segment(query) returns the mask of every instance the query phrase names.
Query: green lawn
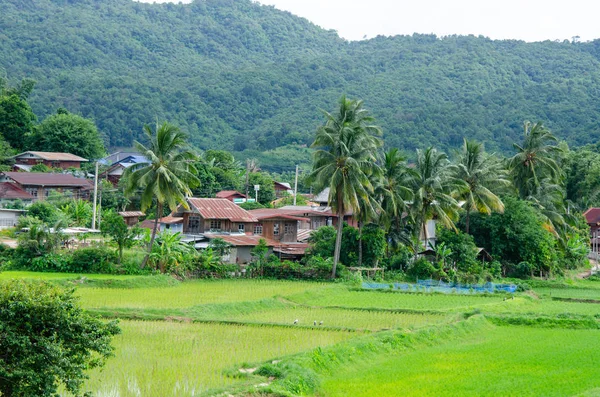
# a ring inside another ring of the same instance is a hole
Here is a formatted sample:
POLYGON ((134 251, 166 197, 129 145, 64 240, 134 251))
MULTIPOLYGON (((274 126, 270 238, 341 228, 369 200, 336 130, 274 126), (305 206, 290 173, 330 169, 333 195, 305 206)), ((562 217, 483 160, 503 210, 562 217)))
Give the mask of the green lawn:
POLYGON ((600 358, 597 354, 600 349, 600 332, 588 330, 539 329, 538 328, 514 327, 496 327, 463 340, 391 355, 381 355, 373 360, 364 361, 360 360, 338 369, 333 376, 325 377, 319 396, 396 396, 400 395, 415 396, 555 396, 576 395, 588 391, 593 395, 600 395, 600 358))
POLYGON ((236 379, 225 376, 223 371, 238 364, 272 359, 317 347, 330 345, 352 337, 354 333, 293 328, 207 324, 192 324, 165 322, 122 321, 120 325, 123 333, 115 338, 116 356, 110 360, 103 369, 93 371, 84 388, 99 396, 117 396, 124 397, 143 396, 147 397, 180 396, 193 396, 212 388, 218 388, 243 383, 245 379, 236 379))

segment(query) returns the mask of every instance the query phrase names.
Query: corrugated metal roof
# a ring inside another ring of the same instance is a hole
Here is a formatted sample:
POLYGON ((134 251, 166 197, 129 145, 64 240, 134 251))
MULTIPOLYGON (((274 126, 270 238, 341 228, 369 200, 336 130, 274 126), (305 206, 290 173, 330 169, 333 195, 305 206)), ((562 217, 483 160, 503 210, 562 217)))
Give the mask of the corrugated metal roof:
POLYGON ((308 248, 308 244, 300 243, 289 243, 279 246, 275 246, 273 249, 274 252, 282 253, 283 254, 294 255, 298 256, 305 255, 308 248))
MULTIPOLYGON (((49 152, 31 151, 27 151, 12 157, 16 159, 24 156, 28 154, 32 154, 35 156, 45 160, 54 161, 72 161, 87 162, 88 160, 79 156, 68 153, 58 152, 49 152)), ((25 157, 28 158, 33 158, 31 157, 25 157)))
POLYGON ((276 209, 272 209, 266 208, 264 209, 249 210, 248 212, 255 216, 259 220, 267 219, 280 218, 301 221, 310 221, 310 219, 302 217, 296 216, 304 214, 304 211, 292 210, 276 209))
POLYGON ((123 217, 138 217, 145 216, 145 213, 144 213, 140 211, 126 211, 117 213, 123 217))
POLYGON ((92 182, 82 178, 77 178, 70 174, 39 173, 9 172, 4 172, 1 174, 11 179, 21 185, 50 186, 60 186, 83 187, 92 187, 92 182))
POLYGON ((282 245, 277 241, 259 236, 239 234, 214 234, 204 233, 205 237, 212 239, 219 238, 235 246, 254 246, 258 245, 260 240, 264 239, 267 245, 271 247, 282 245))
POLYGON ((307 229, 299 229, 297 233, 297 241, 301 242, 305 242, 308 241, 309 238, 312 231, 313 230, 307 229))
POLYGON ((24 190, 14 184, 8 182, 0 183, 0 199, 13 199, 32 200, 34 196, 32 196, 24 190))
POLYGON ((241 208, 229 200, 220 198, 191 198, 187 200, 191 206, 205 219, 227 219, 233 222, 254 223, 259 221, 254 216, 247 211, 241 208))
POLYGON ((175 217, 170 215, 159 219, 160 224, 161 223, 166 224, 172 224, 183 223, 183 217, 175 217))
POLYGON ((243 198, 246 198, 246 195, 234 190, 224 190, 217 193, 216 194, 216 198, 227 198, 235 195, 239 196, 243 198))
POLYGON ((592 207, 585 211, 583 215, 584 215, 588 224, 594 224, 594 225, 600 222, 600 208, 596 207, 592 207))

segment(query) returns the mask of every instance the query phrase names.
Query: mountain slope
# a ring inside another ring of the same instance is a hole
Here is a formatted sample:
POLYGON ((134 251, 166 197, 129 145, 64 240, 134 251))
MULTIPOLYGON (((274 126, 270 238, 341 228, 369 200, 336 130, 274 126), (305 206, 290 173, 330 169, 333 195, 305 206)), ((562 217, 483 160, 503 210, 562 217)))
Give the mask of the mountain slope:
POLYGON ((346 42, 335 35, 291 14, 244 0, 204 0, 185 5, 139 3, 128 0, 0 0, 0 66, 13 81, 29 76, 39 81, 30 100, 36 114, 43 117, 61 106, 95 120, 111 146, 129 146, 140 134, 142 125, 158 118, 173 121, 189 132, 195 145, 202 148, 215 147, 238 151, 262 151, 288 144, 307 144, 323 118, 318 109, 332 110, 341 94, 362 98, 384 129, 386 143, 408 149, 434 144, 446 149, 460 145, 463 135, 485 141, 488 148, 507 151, 520 136, 523 119, 544 120, 559 136, 576 145, 597 141, 600 136, 598 100, 600 95, 600 43, 494 41, 480 37, 448 37, 441 39, 428 35, 382 37, 360 42, 346 42))

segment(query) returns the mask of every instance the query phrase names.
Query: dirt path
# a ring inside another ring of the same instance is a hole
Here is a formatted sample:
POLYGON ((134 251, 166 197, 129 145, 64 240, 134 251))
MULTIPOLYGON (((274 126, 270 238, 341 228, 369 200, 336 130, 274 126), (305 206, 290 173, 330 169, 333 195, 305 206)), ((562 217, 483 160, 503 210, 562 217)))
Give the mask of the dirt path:
POLYGON ((590 276, 595 274, 600 273, 600 265, 596 260, 590 259, 590 264, 592 265, 591 269, 581 273, 577 274, 577 278, 582 279, 590 277, 590 276))

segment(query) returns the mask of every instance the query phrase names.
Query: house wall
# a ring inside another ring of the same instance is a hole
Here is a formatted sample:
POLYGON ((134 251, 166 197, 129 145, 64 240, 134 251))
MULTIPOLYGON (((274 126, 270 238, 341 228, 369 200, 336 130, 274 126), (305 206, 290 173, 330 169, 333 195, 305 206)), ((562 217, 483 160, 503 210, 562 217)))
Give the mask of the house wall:
POLYGON ((172 233, 183 232, 183 223, 179 223, 169 224, 161 223, 160 225, 160 229, 161 231, 168 230, 172 233))
POLYGON ((10 228, 15 226, 21 213, 17 212, 4 211, 0 211, 0 230, 3 229, 10 228))
MULTIPOLYGON (((232 247, 230 251, 230 255, 228 263, 235 264, 243 264, 248 263, 252 261, 252 256, 251 252, 254 247, 248 246, 238 246, 236 247, 232 247)), ((272 247, 268 247, 268 251, 266 255, 267 257, 271 255, 273 251, 272 247)))
POLYGON ((68 169, 69 168, 80 168, 82 162, 78 161, 52 161, 33 158, 16 158, 14 163, 19 164, 30 165, 43 164, 49 167, 54 168, 68 169))
POLYGON ((283 242, 297 242, 298 223, 297 221, 281 219, 276 219, 272 220, 265 220, 261 222, 263 226, 263 237, 283 242), (277 236, 275 233, 275 226, 277 223, 279 226, 279 233, 277 236), (286 225, 288 225, 288 232, 286 235, 286 225))
POLYGON ((72 197, 75 199, 89 199, 89 190, 84 190, 80 187, 74 187, 70 186, 62 187, 58 186, 54 187, 46 187, 35 185, 24 185, 20 187, 25 190, 33 196, 34 196, 34 201, 43 201, 50 195, 54 192, 63 193, 72 193, 72 197))

